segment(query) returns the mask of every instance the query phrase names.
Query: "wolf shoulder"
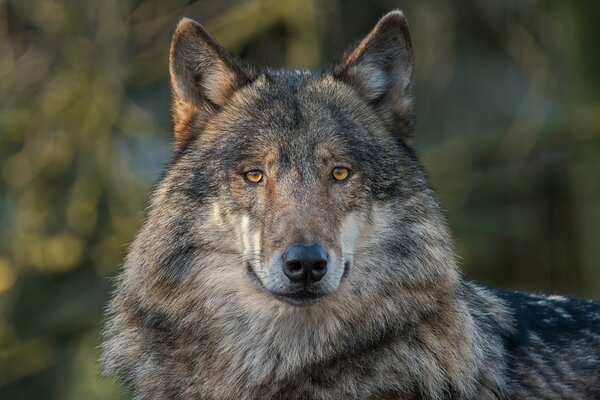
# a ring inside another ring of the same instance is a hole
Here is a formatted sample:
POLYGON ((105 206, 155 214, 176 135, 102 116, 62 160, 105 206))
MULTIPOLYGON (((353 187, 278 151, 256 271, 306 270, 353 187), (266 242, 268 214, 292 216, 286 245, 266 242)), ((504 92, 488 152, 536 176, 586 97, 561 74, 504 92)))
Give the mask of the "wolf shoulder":
POLYGON ((532 341, 535 336, 548 345, 559 346, 573 340, 588 340, 597 342, 600 352, 600 302, 572 297, 557 295, 541 295, 493 289, 494 294, 503 300, 513 315, 515 326, 515 332, 516 336, 512 338, 512 344, 516 347, 533 345, 532 341))
POLYGON ((503 339, 508 363, 507 370, 513 393, 523 399, 536 398, 600 398, 600 302, 564 296, 553 295, 549 296, 506 291, 493 289, 492 293, 503 301, 513 319, 513 331, 503 339))

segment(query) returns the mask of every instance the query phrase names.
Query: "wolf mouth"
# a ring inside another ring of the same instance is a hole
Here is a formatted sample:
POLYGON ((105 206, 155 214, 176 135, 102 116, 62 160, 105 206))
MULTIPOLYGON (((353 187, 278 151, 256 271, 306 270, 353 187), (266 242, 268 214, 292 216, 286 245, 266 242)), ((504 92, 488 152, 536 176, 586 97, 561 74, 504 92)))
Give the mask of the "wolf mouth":
POLYGON ((273 296, 282 301, 291 305, 298 306, 307 306, 315 303, 319 300, 325 297, 328 294, 322 293, 318 293, 306 290, 299 291, 290 293, 284 293, 270 292, 273 296))
POLYGON ((315 303, 319 300, 327 296, 327 293, 318 292, 311 290, 304 289, 291 292, 277 292, 267 289, 255 272, 250 262, 246 262, 247 275, 253 284, 270 294, 277 299, 291 305, 298 306, 307 306, 315 303))

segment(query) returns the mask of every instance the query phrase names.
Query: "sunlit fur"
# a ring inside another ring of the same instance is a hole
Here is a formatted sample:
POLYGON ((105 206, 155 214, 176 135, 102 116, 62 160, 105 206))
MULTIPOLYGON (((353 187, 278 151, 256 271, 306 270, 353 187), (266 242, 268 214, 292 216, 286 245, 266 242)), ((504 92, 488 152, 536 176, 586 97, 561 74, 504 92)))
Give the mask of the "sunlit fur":
MULTIPOLYGON (((176 143, 173 159, 153 194, 146 221, 129 252, 109 308, 103 348, 104 370, 121 377, 137 399, 454 399, 545 398, 568 398, 570 392, 591 398, 598 393, 599 314, 595 304, 587 303, 590 334, 562 344, 559 351, 571 352, 552 363, 550 345, 534 332, 525 343, 518 338, 527 330, 511 296, 469 283, 460 275, 445 220, 427 178, 410 145, 414 118, 412 94, 413 56, 406 22, 400 12, 391 12, 380 21, 372 32, 331 71, 256 70, 241 66, 196 23, 184 19, 177 28, 170 56, 176 143), (286 248, 294 242, 321 243, 331 257, 326 277, 318 284, 325 297, 306 305, 289 304, 273 294, 291 287, 281 272, 281 257, 286 248), (330 171, 339 164, 353 172, 345 182, 333 182, 330 171), (252 185, 244 179, 244 173, 255 168, 265 171, 262 182, 252 185), (581 346, 590 345, 586 369, 575 373, 581 346), (563 380, 564 386, 554 391, 547 378, 563 380), (546 370, 570 371, 568 375, 548 374, 546 370)), ((552 299, 547 306, 563 301, 567 307, 571 300, 552 299)))

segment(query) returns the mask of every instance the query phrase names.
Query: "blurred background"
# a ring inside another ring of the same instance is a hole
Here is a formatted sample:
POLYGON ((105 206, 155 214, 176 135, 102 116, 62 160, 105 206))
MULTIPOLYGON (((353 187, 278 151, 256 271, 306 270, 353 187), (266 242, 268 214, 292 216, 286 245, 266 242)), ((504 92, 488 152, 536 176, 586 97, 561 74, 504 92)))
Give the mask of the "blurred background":
POLYGON ((300 67, 328 65, 341 56, 344 49, 369 31, 379 17, 393 8, 403 8, 411 26, 417 61, 417 148, 446 209, 464 268, 469 277, 500 287, 550 293, 557 292, 600 299, 600 1, 471 0, 424 1, 304 0, 136 1, 0 0, 0 399, 119 399, 128 397, 115 382, 98 378, 98 334, 112 279, 143 218, 150 189, 170 156, 170 126, 167 60, 170 38, 178 20, 185 15, 203 23, 223 45, 255 64, 300 67))

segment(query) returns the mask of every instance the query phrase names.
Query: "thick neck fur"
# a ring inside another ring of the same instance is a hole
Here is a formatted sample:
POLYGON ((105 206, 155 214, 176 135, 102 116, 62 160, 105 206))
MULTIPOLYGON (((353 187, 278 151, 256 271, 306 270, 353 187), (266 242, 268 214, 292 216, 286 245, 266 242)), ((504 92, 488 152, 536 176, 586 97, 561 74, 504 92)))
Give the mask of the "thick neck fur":
MULTIPOLYGON (((424 214, 417 220, 402 220, 414 208, 428 207, 421 198, 403 203, 404 213, 381 206, 374 207, 361 249, 357 249, 353 267, 340 289, 311 307, 294 307, 274 299, 267 293, 248 284, 243 257, 185 241, 199 230, 210 234, 208 211, 203 221, 185 224, 169 206, 153 207, 146 225, 134 243, 110 309, 112 314, 107 326, 104 353, 105 369, 122 376, 140 398, 207 398, 212 399, 291 398, 287 388, 297 387, 298 398, 385 398, 384 394, 441 399, 450 394, 455 398, 492 398, 502 392, 502 374, 497 371, 504 368, 499 332, 510 328, 504 310, 495 303, 487 302, 488 294, 478 287, 463 282, 457 270, 453 253, 441 216, 424 214), (393 253, 389 248, 398 246, 391 234, 399 223, 414 243, 419 253, 393 253), (411 270, 405 275, 399 269, 411 270)), ((158 189, 156 201, 160 203, 172 195, 158 189)))

